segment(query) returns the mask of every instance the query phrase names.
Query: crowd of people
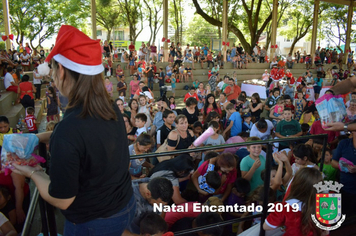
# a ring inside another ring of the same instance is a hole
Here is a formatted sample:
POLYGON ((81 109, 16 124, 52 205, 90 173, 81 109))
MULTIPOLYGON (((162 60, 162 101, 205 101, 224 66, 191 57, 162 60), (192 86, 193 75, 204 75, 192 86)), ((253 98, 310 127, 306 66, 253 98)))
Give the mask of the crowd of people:
MULTIPOLYGON (((322 127, 315 103, 325 82, 332 79, 333 85, 350 79, 354 72, 343 73, 342 67, 324 71, 322 66, 318 67, 316 76, 308 68, 303 75, 294 75, 277 59, 272 59, 270 71, 266 70, 260 79, 265 81, 267 98, 264 102, 258 93, 253 93, 250 99, 238 85, 236 75, 220 77, 218 69, 211 74, 207 85, 191 78, 192 84, 184 98, 184 109, 179 109, 176 103, 173 84, 179 80, 188 81, 197 63, 207 62, 209 68, 223 68, 224 62, 220 53, 213 59, 208 46, 182 49, 179 43, 170 47, 170 62, 166 68, 155 68, 155 63, 163 57, 163 51, 158 51, 155 45, 142 45, 137 54, 133 44, 129 46, 130 53, 123 52, 121 60, 129 62, 130 74, 134 76, 128 87, 121 64, 116 69, 118 98, 111 104, 114 93, 110 79, 103 79, 102 74, 105 70, 111 72, 110 66, 102 65, 101 60, 112 61, 113 47, 107 42, 86 53, 100 57, 99 61, 85 63, 86 55, 77 55, 86 66, 97 65, 95 69, 85 71, 57 57, 64 43, 71 43, 73 48, 81 46, 69 41, 71 34, 79 35, 84 44, 90 45, 94 42, 74 28, 66 26, 61 28, 61 37, 69 36, 67 41, 61 40, 45 59, 45 63, 52 61, 53 79, 46 98, 49 105, 58 104, 47 108, 52 120, 59 121, 58 112, 59 106, 58 92, 68 98, 68 105, 62 121, 58 123, 48 122, 48 132, 38 134, 39 142, 50 142, 49 151, 51 155, 51 169, 49 177, 38 167, 29 167, 14 165, 15 169, 10 175, 1 174, 0 183, 0 203, 0 210, 9 221, 5 220, 7 229, 0 228, 7 235, 14 235, 15 229, 20 230, 25 217, 29 196, 25 176, 34 181, 44 199, 61 210, 66 218, 64 235, 84 235, 94 228, 97 235, 172 235, 176 232, 255 214, 259 212, 194 212, 194 204, 200 203, 206 206, 242 206, 261 205, 263 201, 266 158, 266 146, 255 144, 203 152, 196 152, 194 142, 210 127, 214 132, 199 146, 216 146, 224 144, 252 142, 262 140, 274 140, 272 165, 269 202, 281 201, 290 205, 297 202, 298 210, 294 213, 286 211, 271 213, 263 223, 259 218, 239 224, 237 228, 232 226, 210 228, 188 235, 235 235, 262 223, 265 230, 279 230, 283 226, 286 235, 326 235, 311 221, 310 214, 315 212, 315 189, 313 185, 324 179, 342 182, 342 212, 349 217, 355 214, 356 157, 354 156, 356 132, 351 133, 326 130, 322 127), (128 157, 148 153, 180 150, 191 149, 191 153, 177 155, 135 159, 128 157), (172 96, 167 96, 171 92, 161 89, 160 98, 155 100, 153 92, 153 82, 156 77, 162 88, 169 78, 172 88, 172 96), (154 210, 160 204, 171 206, 188 206, 184 212, 171 210, 162 213, 154 210), (328 143, 325 156, 322 156, 323 140, 307 138, 312 134, 328 134, 328 143), (340 157, 352 163, 340 169, 340 157), (296 142, 282 141, 287 137, 302 137, 296 142), (314 98, 308 91, 311 85, 314 91, 314 98), (319 168, 322 158, 324 162, 322 172, 319 168)), ((22 104, 26 104, 29 117, 33 115, 30 90, 37 91, 24 75, 17 90, 22 104)), ((229 52, 229 57, 237 68, 247 68, 249 56, 239 44, 229 52)), ((356 92, 351 92, 350 96, 344 95, 349 121, 356 121, 356 92)), ((15 133, 6 117, 0 116, 0 147, 5 134, 15 133)), ((251 62, 265 62, 265 49, 256 47, 251 55, 251 62)), ((12 76, 13 69, 9 63, 6 71, 12 76)), ((43 76, 38 68, 36 78, 43 76)))

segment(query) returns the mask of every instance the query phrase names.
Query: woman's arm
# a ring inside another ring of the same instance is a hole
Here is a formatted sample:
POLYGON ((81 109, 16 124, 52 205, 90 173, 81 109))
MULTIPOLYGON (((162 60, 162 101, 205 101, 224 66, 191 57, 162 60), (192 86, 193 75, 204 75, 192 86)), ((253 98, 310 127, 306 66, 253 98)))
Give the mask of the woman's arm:
POLYGON ((55 198, 49 195, 48 190, 50 184, 50 180, 48 175, 45 173, 41 171, 41 167, 37 166, 37 167, 24 166, 13 164, 14 168, 13 172, 20 174, 32 179, 37 187, 42 198, 49 203, 54 206, 62 210, 66 210, 73 202, 75 200, 75 196, 67 199, 63 199, 55 198))
POLYGON ((263 108, 263 107, 262 103, 260 103, 254 108, 252 107, 252 103, 249 104, 250 109, 252 112, 256 112, 258 110, 263 108))
MULTIPOLYGON (((177 131, 171 131, 168 136, 167 139, 169 139, 173 141, 177 141, 178 143, 178 136, 177 131)), ((176 150, 176 146, 172 147, 172 146, 167 145, 167 149, 168 151, 172 151, 176 150)))
POLYGON ((227 199, 230 194, 233 187, 233 183, 229 183, 227 186, 221 199, 223 202, 227 199))
POLYGON ((17 233, 14 227, 10 222, 11 221, 9 221, 5 222, 2 226, 1 224, 0 229, 1 230, 4 236, 17 236, 17 233))
POLYGON ((53 131, 46 131, 48 132, 39 133, 41 134, 37 134, 35 135, 39 138, 39 142, 42 143, 48 143, 50 139, 50 135, 51 136, 53 131))
POLYGON ((16 209, 11 210, 8 214, 9 218, 8 216, 9 220, 13 226, 17 224, 16 211, 16 209))
POLYGON ((32 91, 35 92, 37 91, 36 87, 32 84, 32 91))

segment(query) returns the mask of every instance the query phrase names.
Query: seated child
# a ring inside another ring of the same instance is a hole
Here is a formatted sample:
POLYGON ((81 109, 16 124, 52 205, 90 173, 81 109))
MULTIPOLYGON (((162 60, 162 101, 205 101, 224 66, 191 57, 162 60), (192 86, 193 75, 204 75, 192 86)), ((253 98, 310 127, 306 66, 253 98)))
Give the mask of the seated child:
POLYGON ((147 117, 146 114, 140 113, 138 113, 135 117, 135 125, 137 128, 135 135, 135 139, 136 138, 142 133, 147 133, 147 129, 146 129, 145 125, 147 121, 147 117))
POLYGON ((242 127, 242 132, 246 132, 249 133, 252 128, 253 124, 254 124, 251 120, 251 113, 247 112, 249 113, 245 113, 243 116, 244 121, 242 127))
MULTIPOLYGON (((166 234, 168 228, 167 224, 163 218, 159 215, 155 213, 151 212, 144 214, 140 220, 140 236, 163 235, 161 236, 166 235, 165 232, 166 234)), ((169 234, 172 235, 174 234, 169 234)))
MULTIPOLYGON (((259 185, 263 184, 263 182, 261 178, 261 173, 264 168, 265 170, 265 166, 266 160, 261 154, 262 149, 262 145, 260 144, 256 144, 258 145, 251 145, 247 146, 247 150, 248 150, 250 154, 242 159, 241 163, 240 164, 241 174, 242 178, 244 178, 250 182, 251 187, 251 191, 254 191, 259 185)), ((256 141, 260 141, 261 139, 257 137, 250 137, 247 141, 247 142, 256 141)))
MULTIPOLYGON (((225 140, 224 140, 223 136, 218 133, 219 129, 219 123, 216 121, 213 120, 209 122, 208 127, 212 127, 214 131, 214 134, 209 137, 208 138, 208 139, 204 141, 203 145, 211 145, 215 146, 225 144, 225 140)), ((218 152, 222 151, 224 150, 215 150, 218 152)))
POLYGON ((203 130, 203 126, 201 122, 200 121, 196 121, 195 123, 194 121, 193 128, 194 137, 197 138, 201 135, 203 130))
POLYGON ((11 197, 9 189, 7 187, 0 185, 0 212, 6 216, 9 220, 13 226, 16 226, 17 220, 16 215, 16 211, 14 203, 11 201, 11 197))
POLYGON ((309 145, 301 144, 296 145, 293 150, 293 155, 295 159, 295 163, 292 164, 293 175, 294 175, 302 168, 307 167, 314 168, 318 169, 318 166, 314 163, 316 163, 316 159, 313 153, 312 147, 309 146, 309 145))
MULTIPOLYGON (((334 181, 337 180, 337 174, 338 170, 332 167, 331 162, 332 158, 332 154, 330 149, 326 148, 325 153, 323 169, 322 171, 324 175, 324 180, 330 180, 334 181)), ((320 151, 320 156, 321 158, 322 151, 320 151)), ((318 165, 320 168, 320 163, 318 165)))
MULTIPOLYGON (((283 115, 284 107, 284 100, 281 96, 277 101, 277 103, 274 107, 273 116, 278 117, 283 115)), ((272 122, 274 125, 275 126, 276 126, 279 120, 280 119, 276 120, 278 119, 273 119, 272 122)))

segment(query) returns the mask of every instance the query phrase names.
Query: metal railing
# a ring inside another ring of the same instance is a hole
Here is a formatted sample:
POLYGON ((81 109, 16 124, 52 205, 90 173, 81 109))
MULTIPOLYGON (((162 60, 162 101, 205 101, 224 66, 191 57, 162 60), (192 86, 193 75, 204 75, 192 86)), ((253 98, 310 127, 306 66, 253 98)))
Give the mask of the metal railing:
MULTIPOLYGON (((177 150, 169 152, 155 153, 150 153, 139 155, 131 156, 130 159, 150 158, 169 155, 169 156, 202 151, 209 151, 234 147, 254 145, 260 144, 263 145, 267 145, 265 170, 264 185, 263 209, 262 213, 242 218, 233 219, 215 224, 208 225, 187 230, 175 232, 175 235, 183 235, 189 233, 196 232, 217 227, 224 226, 261 217, 260 236, 265 236, 265 232, 263 229, 263 223, 267 216, 270 178, 271 164, 273 161, 272 155, 273 149, 273 143, 299 141, 302 139, 323 139, 322 156, 320 162, 320 172, 323 169, 324 159, 327 142, 327 134, 323 134, 319 135, 313 135, 280 139, 275 139, 238 143, 227 144, 215 146, 197 147, 193 149, 189 149, 177 150)), ((42 232, 44 236, 57 236, 57 229, 54 215, 53 206, 43 200, 39 194, 37 189, 35 189, 30 205, 23 230, 21 236, 29 236, 30 230, 37 204, 40 203, 40 210, 42 225, 42 232)), ((39 151, 41 156, 46 157, 46 146, 40 145, 39 151)), ((47 165, 47 173, 49 169, 47 165)))

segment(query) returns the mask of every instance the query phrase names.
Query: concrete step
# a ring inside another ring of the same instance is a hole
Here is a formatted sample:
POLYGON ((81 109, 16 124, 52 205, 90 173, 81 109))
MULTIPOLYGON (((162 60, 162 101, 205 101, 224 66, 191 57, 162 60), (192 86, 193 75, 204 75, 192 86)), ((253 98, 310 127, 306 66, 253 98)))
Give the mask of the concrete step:
POLYGON ((10 123, 10 127, 15 128, 16 128, 16 124, 18 123, 19 119, 21 116, 25 117, 25 110, 21 103, 13 106, 6 112, 6 117, 8 118, 10 123))
POLYGON ((6 115, 8 111, 12 109, 13 103, 16 102, 17 98, 17 94, 13 92, 3 91, 4 92, 0 92, 1 95, 0 100, 0 115, 6 115))

